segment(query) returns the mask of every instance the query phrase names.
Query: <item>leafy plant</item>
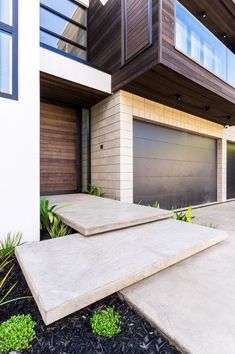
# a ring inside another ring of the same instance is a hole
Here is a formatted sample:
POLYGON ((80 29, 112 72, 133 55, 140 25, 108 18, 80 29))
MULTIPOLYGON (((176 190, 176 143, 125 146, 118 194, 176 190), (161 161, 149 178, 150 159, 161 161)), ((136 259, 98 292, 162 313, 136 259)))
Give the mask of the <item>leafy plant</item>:
POLYGON ((102 188, 99 187, 94 185, 88 185, 88 187, 87 188, 83 188, 82 191, 83 193, 96 196, 101 197, 105 196, 104 195, 104 193, 102 189, 102 188))
POLYGON ((160 207, 160 203, 156 201, 157 202, 151 203, 149 205, 150 207, 157 208, 159 209, 160 207))
POLYGON ((191 216, 192 210, 192 206, 191 206, 185 211, 187 212, 180 211, 182 212, 176 212, 176 219, 182 221, 186 222, 191 223, 194 218, 194 216, 191 216))
POLYGON ((46 230, 52 225, 54 221, 57 217, 55 212, 64 207, 71 205, 72 204, 65 204, 61 206, 58 206, 54 205, 50 207, 49 206, 49 202, 47 199, 43 198, 41 198, 40 203, 40 229, 42 230, 46 230))
POLYGON ((0 259, 4 260, 6 257, 10 255, 13 256, 15 248, 21 244, 22 237, 22 233, 20 232, 16 233, 8 233, 4 241, 1 241, 0 239, 0 259))
POLYGON ((34 327, 35 329, 36 323, 32 319, 30 315, 17 315, 12 317, 0 325, 0 353, 5 354, 11 351, 18 351, 23 350, 29 348, 32 342, 36 338, 34 327))
POLYGON ((116 334, 121 332, 122 326, 122 319, 120 314, 112 307, 106 307, 106 308, 96 311, 92 316, 90 320, 92 331, 94 333, 101 336, 110 337, 114 336, 116 334))
POLYGON ((69 234, 71 230, 69 227, 62 222, 61 222, 60 218, 56 217, 54 217, 53 222, 48 228, 47 230, 51 238, 53 238, 65 236, 69 234))
POLYGON ((16 286, 18 282, 16 282, 8 288, 8 286, 10 279, 11 279, 14 266, 13 261, 11 254, 8 254, 4 260, 0 263, 0 306, 6 305, 8 303, 28 298, 31 298, 31 296, 28 296, 16 298, 9 300, 8 299, 13 290, 16 286), (5 273, 5 275, 1 274, 5 273), (5 269, 10 268, 7 270, 5 269))

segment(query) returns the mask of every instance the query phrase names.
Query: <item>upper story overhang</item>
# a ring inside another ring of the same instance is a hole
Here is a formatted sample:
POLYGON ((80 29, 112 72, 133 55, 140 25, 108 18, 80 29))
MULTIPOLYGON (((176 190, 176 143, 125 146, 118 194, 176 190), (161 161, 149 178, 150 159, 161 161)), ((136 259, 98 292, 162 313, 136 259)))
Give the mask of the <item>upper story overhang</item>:
POLYGON ((86 108, 89 108, 111 94, 111 75, 79 61, 68 58, 65 56, 44 48, 40 48, 40 68, 41 98, 52 99, 56 101, 68 103, 86 108))
POLYGON ((89 39, 88 45, 91 62, 100 67, 112 72, 112 87, 113 91, 121 88, 150 99, 199 116, 224 125, 235 125, 235 56, 232 50, 235 42, 234 15, 235 5, 232 0, 215 1, 203 0, 199 2, 195 0, 185 0, 178 4, 176 0, 125 0, 119 1, 109 0, 105 7, 101 5, 99 0, 92 0, 90 4, 88 21, 89 39), (198 19, 190 14, 183 14, 183 23, 180 18, 181 14, 177 12, 177 3, 179 7, 183 4, 189 8, 198 19), (190 16, 195 19, 195 23, 191 20, 190 16))
POLYGON ((104 70, 100 70, 89 64, 87 53, 87 8, 89 4, 89 0, 61 0, 57 2, 49 0, 40 0, 40 12, 41 16, 40 21, 40 69, 41 97, 44 99, 49 99, 86 108, 90 107, 111 94, 111 75, 104 70))

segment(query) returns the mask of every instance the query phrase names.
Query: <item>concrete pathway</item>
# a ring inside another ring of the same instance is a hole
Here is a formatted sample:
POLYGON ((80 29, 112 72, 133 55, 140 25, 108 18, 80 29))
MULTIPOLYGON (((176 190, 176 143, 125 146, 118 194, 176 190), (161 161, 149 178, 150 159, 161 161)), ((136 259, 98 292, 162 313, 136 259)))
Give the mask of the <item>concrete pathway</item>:
POLYGON ((228 236, 222 231, 169 219, 128 228, 109 232, 88 238, 78 234, 46 241, 25 244, 16 248, 16 255, 23 272, 44 320, 47 325, 92 303, 143 279, 223 240, 228 236))
POLYGON ((223 204, 197 209, 192 212, 196 217, 195 222, 201 224, 212 224, 218 228, 227 230, 230 237, 224 242, 165 270, 126 289, 121 292, 124 297, 167 336, 179 349, 192 354, 235 354, 235 202, 229 202, 223 204))
POLYGON ((63 208, 59 209, 56 213, 61 217, 62 221, 77 231, 85 236, 88 236, 100 233, 123 228, 169 218, 174 214, 171 211, 139 205, 124 203, 115 200, 87 195, 87 194, 68 194, 66 195, 46 196, 51 206, 55 204, 60 206, 68 204, 63 208))

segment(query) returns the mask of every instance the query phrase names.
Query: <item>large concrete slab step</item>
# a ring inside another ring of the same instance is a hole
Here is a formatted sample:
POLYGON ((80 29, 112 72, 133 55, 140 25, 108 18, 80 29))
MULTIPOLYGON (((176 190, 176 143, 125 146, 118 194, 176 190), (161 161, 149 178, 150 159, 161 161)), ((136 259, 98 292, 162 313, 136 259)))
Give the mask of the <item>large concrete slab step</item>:
POLYGON ((100 236, 95 236, 87 238, 77 234, 51 240, 20 245, 16 250, 16 255, 45 323, 49 324, 109 295, 156 273, 227 238, 227 234, 222 231, 170 219, 105 233, 100 236))
POLYGON ((69 195, 59 195, 46 197, 49 201, 50 205, 57 205, 62 206, 67 204, 68 205, 58 210, 57 213, 60 217, 62 221, 77 231, 85 236, 88 236, 100 233, 123 228, 146 223, 168 218, 172 216, 173 212, 161 209, 126 203, 110 199, 97 197, 85 194, 71 194, 69 195))

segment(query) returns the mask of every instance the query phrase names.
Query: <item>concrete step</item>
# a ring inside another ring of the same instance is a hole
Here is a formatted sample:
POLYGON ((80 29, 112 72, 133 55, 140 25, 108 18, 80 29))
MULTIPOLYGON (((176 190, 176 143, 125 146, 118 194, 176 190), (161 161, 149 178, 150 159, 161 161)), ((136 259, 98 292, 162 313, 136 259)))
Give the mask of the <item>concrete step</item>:
POLYGON ((17 258, 45 323, 49 324, 74 312, 92 303, 148 277, 225 239, 228 235, 223 231, 169 219, 115 231, 111 231, 98 236, 87 238, 77 234, 51 240, 20 245, 16 250, 17 258))
POLYGON ((45 197, 49 200, 50 205, 57 205, 62 206, 67 204, 68 205, 58 210, 57 213, 60 217, 62 221, 80 233, 85 236, 89 236, 100 233, 123 228, 146 223, 164 219, 171 217, 174 214, 170 211, 156 208, 152 208, 140 205, 125 203, 110 199, 97 197, 84 194, 71 194, 69 195, 63 195, 49 196, 45 197))

